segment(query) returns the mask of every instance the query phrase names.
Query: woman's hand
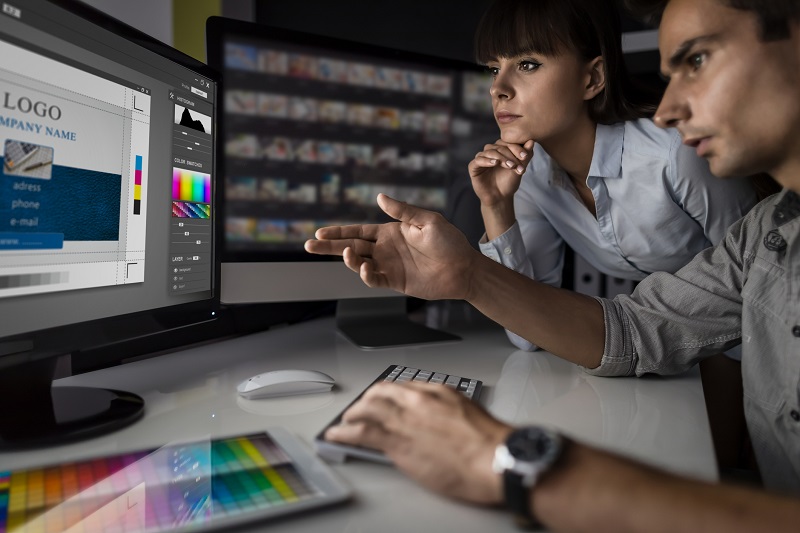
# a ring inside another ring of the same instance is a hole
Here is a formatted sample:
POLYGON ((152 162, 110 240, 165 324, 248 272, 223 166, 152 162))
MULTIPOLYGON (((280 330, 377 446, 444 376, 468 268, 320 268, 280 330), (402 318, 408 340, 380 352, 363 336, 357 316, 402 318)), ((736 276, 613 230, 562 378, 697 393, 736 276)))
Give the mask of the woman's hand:
POLYGON ((490 208, 499 204, 511 201, 521 182, 521 178, 532 157, 534 141, 530 139, 522 145, 509 143, 498 139, 494 144, 485 145, 483 151, 479 152, 469 164, 468 167, 473 187, 484 208, 490 208))
POLYGON ((493 144, 484 145, 484 150, 478 153, 468 166, 473 188, 481 203, 481 211, 487 238, 493 240, 508 230, 516 220, 513 203, 513 198, 520 185, 522 176, 532 158, 534 141, 530 139, 521 145, 498 140, 493 144))

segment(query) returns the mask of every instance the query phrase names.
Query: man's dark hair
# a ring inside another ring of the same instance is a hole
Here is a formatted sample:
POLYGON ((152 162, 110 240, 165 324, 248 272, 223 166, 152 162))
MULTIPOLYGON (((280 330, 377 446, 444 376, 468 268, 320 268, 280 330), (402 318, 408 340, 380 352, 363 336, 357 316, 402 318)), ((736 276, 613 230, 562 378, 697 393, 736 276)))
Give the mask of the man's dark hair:
MULTIPOLYGON (((796 0, 718 0, 724 5, 739 10, 752 12, 757 17, 760 27, 760 39, 765 42, 785 39, 790 36, 790 23, 800 20, 800 1, 796 0)), ((633 15, 643 19, 654 26, 658 26, 663 13, 670 0, 625 0, 626 7, 633 15)))

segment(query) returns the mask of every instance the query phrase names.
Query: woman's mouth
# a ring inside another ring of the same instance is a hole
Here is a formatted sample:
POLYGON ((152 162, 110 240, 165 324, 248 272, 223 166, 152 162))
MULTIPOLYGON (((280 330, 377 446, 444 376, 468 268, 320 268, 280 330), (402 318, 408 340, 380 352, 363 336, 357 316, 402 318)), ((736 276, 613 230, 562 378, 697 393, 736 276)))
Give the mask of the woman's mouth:
POLYGON ((522 116, 503 111, 501 111, 496 113, 495 117, 498 124, 507 124, 513 122, 522 116))

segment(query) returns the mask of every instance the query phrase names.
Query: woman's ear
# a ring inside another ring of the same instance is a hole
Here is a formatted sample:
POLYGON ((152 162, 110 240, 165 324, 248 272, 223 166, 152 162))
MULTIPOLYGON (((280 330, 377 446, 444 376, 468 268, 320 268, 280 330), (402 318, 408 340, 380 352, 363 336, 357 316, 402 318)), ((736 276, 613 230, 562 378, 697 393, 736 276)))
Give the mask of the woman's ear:
POLYGON ((606 74, 605 64, 602 56, 598 56, 586 64, 586 82, 584 94, 584 100, 590 100, 599 94, 605 88, 606 74))

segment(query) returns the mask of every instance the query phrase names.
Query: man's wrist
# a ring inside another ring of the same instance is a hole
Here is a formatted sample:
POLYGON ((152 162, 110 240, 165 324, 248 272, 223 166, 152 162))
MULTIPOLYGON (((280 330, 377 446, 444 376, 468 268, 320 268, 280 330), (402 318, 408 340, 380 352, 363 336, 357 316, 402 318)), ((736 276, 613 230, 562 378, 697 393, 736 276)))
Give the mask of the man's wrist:
POLYGON ((480 294, 486 296, 492 294, 491 291, 483 287, 489 277, 487 270, 497 266, 504 267, 479 251, 473 250, 470 256, 470 260, 465 273, 466 279, 464 285, 465 287, 464 300, 474 305, 480 294))
MULTIPOLYGON (((571 498, 565 500, 560 492, 559 487, 563 484, 564 476, 569 473, 576 460, 576 455, 581 455, 578 449, 582 451, 586 449, 567 437, 562 437, 562 450, 558 459, 550 469, 542 475, 540 481, 529 492, 529 504, 532 515, 537 517, 539 521, 550 524, 549 517, 564 511, 564 505, 570 506, 571 498)), ((569 495, 574 495, 574 491, 570 490, 569 495)))
POLYGON ((513 513, 517 524, 528 529, 536 529, 541 526, 533 511, 532 502, 533 490, 556 464, 561 457, 563 448, 566 442, 556 430, 540 426, 521 427, 509 434, 504 442, 498 445, 495 451, 492 468, 498 474, 502 476, 503 486, 503 499, 506 505, 513 513))

